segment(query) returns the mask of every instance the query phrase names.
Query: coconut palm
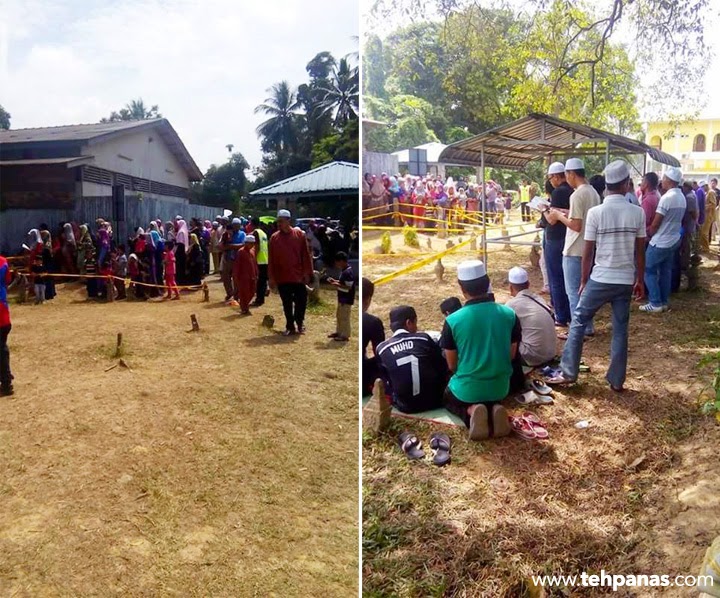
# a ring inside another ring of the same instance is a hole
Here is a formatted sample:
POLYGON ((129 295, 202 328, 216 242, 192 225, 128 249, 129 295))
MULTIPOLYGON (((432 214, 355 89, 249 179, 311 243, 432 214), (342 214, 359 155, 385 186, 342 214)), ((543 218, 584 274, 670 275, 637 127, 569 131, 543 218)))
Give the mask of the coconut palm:
POLYGON ((320 89, 323 97, 321 101, 321 105, 324 112, 334 114, 334 126, 342 127, 351 119, 357 117, 359 102, 359 71, 357 67, 351 67, 347 58, 341 58, 333 73, 332 79, 327 84, 321 85, 320 89))
POLYGON ((280 155, 286 156, 288 152, 297 148, 299 137, 299 115, 297 111, 300 106, 294 89, 285 80, 275 84, 267 91, 270 95, 264 102, 255 108, 254 113, 263 113, 270 117, 256 128, 256 133, 263 139, 262 146, 267 151, 274 151, 280 155))
POLYGON ((142 99, 132 101, 119 111, 113 111, 109 118, 102 118, 100 122, 104 123, 108 122, 125 121, 141 120, 157 118, 163 117, 159 112, 158 105, 154 105, 147 109, 142 99))

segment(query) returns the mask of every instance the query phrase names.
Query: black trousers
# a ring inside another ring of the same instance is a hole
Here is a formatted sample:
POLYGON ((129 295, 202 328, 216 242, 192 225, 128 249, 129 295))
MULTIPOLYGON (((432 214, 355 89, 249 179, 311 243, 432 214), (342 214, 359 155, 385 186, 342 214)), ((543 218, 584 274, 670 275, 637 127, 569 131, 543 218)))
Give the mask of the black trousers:
POLYGON ((264 305, 265 299, 268 283, 268 264, 258 264, 258 277, 256 289, 256 296, 255 301, 257 305, 264 305))
POLYGON ((295 331, 296 325, 298 330, 303 326, 307 303, 307 289, 304 283, 284 283, 278 285, 278 290, 282 301, 284 313, 286 318, 286 330, 295 331))
MULTIPOLYGON (((470 429, 470 416, 467 410, 474 403, 467 403, 459 400, 447 386, 443 396, 443 405, 446 410, 460 418, 464 422, 466 427, 470 429)), ((491 401, 487 402, 476 403, 485 405, 488 415, 488 421, 489 429, 492 435, 493 430, 492 415, 492 410, 495 405, 500 405, 502 401, 491 401)))
POLYGON ((522 219, 523 222, 527 222, 531 221, 530 209, 528 203, 529 202, 522 202, 520 205, 521 209, 521 213, 522 219))
POLYGON ((10 324, 6 326, 0 327, 0 386, 6 388, 11 386, 13 377, 10 368, 10 357, 9 348, 7 344, 7 339, 12 327, 10 324))

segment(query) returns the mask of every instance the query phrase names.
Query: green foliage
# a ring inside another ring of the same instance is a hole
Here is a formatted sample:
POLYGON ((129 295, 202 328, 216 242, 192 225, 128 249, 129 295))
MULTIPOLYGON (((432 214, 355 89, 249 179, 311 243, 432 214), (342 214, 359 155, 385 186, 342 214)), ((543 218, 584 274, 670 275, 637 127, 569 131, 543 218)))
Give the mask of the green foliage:
POLYGON ((418 239, 417 230, 413 227, 406 225, 403 229, 404 242, 406 246, 417 248, 421 247, 418 239))
POLYGON ((334 133, 325 137, 313 145, 312 152, 312 167, 314 168, 335 160, 358 163, 359 159, 359 148, 358 144, 359 126, 359 119, 353 119, 338 133, 334 133))
POLYGON ((10 124, 11 114, 4 109, 2 105, 0 105, 0 129, 5 130, 10 130, 10 124))
POLYGON ((208 169, 202 182, 194 184, 191 193, 191 199, 192 203, 221 207, 235 210, 240 207, 241 197, 245 194, 247 186, 246 172, 250 167, 241 153, 234 153, 225 164, 219 166, 211 165, 208 169))
POLYGON ((392 242, 391 241, 391 237, 388 231, 385 231, 381 237, 381 241, 380 246, 383 254, 389 254, 391 251, 392 242))
POLYGON ((391 123, 391 127, 380 127, 369 131, 367 137, 367 146, 376 151, 391 152, 412 147, 434 141, 438 141, 438 137, 428 125, 434 113, 434 107, 424 99, 410 95, 393 96, 388 102, 377 98, 364 98, 366 110, 371 117, 382 121, 391 123))
POLYGON ((109 117, 100 119, 101 123, 121 121, 129 121, 159 118, 163 117, 159 112, 158 105, 153 105, 148 109, 141 98, 133 100, 118 111, 113 111, 109 117))
POLYGON ((713 366, 712 375, 712 381, 710 385, 703 390, 703 397, 709 389, 715 396, 705 400, 701 408, 703 413, 709 415, 715 415, 720 422, 720 352, 716 352, 707 355, 701 359, 698 365, 702 368, 709 366, 713 366))

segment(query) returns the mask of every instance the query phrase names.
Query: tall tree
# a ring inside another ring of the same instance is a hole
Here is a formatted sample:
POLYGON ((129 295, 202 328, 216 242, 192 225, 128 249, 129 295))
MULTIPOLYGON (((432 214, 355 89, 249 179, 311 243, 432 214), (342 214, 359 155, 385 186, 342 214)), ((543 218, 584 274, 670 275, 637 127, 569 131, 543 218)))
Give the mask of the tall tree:
POLYGON ((323 96, 321 103, 325 113, 334 114, 334 125, 341 127, 346 125, 349 120, 356 117, 359 106, 359 67, 351 67, 347 58, 342 58, 333 72, 333 76, 328 84, 319 86, 323 96))
POLYGON ((233 208, 241 196, 246 192, 247 184, 246 172, 250 167, 241 153, 236 152, 232 154, 227 162, 219 166, 214 164, 209 167, 202 181, 194 187, 193 199, 198 203, 214 206, 229 208, 233 208))
POLYGON ((136 100, 133 100, 118 111, 113 111, 109 117, 102 118, 100 122, 103 123, 121 121, 126 121, 141 120, 157 118, 163 118, 159 111, 158 105, 153 105, 148 109, 141 98, 136 100))
POLYGON ((0 129, 5 130, 10 129, 10 124, 11 114, 4 109, 2 105, 0 105, 0 129))
POLYGON ((253 112, 266 114, 269 118, 257 127, 256 132, 262 139, 262 146, 264 151, 277 153, 282 156, 298 149, 299 137, 298 133, 300 120, 298 110, 300 106, 295 93, 287 81, 282 81, 275 84, 267 91, 270 95, 264 102, 256 107, 253 112))

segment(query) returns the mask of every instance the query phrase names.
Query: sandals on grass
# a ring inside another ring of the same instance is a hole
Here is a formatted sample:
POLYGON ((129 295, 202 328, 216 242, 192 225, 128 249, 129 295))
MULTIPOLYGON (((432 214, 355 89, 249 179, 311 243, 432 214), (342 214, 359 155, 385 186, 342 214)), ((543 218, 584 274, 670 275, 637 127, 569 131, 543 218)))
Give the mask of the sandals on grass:
POLYGON ((425 456, 425 452, 422 449, 422 444, 418 438, 415 435, 408 432, 400 433, 399 440, 400 448, 409 460, 416 460, 421 459, 425 456))
POLYGON ((436 432, 431 435, 430 440, 430 448, 434 451, 433 460, 433 464, 441 467, 450 463, 451 459, 450 451, 451 447, 451 442, 449 437, 445 434, 436 432))
POLYGON ((526 440, 543 440, 549 438, 549 434, 545 426, 537 416, 529 412, 525 412, 520 416, 510 416, 510 423, 513 430, 517 435, 526 440))

